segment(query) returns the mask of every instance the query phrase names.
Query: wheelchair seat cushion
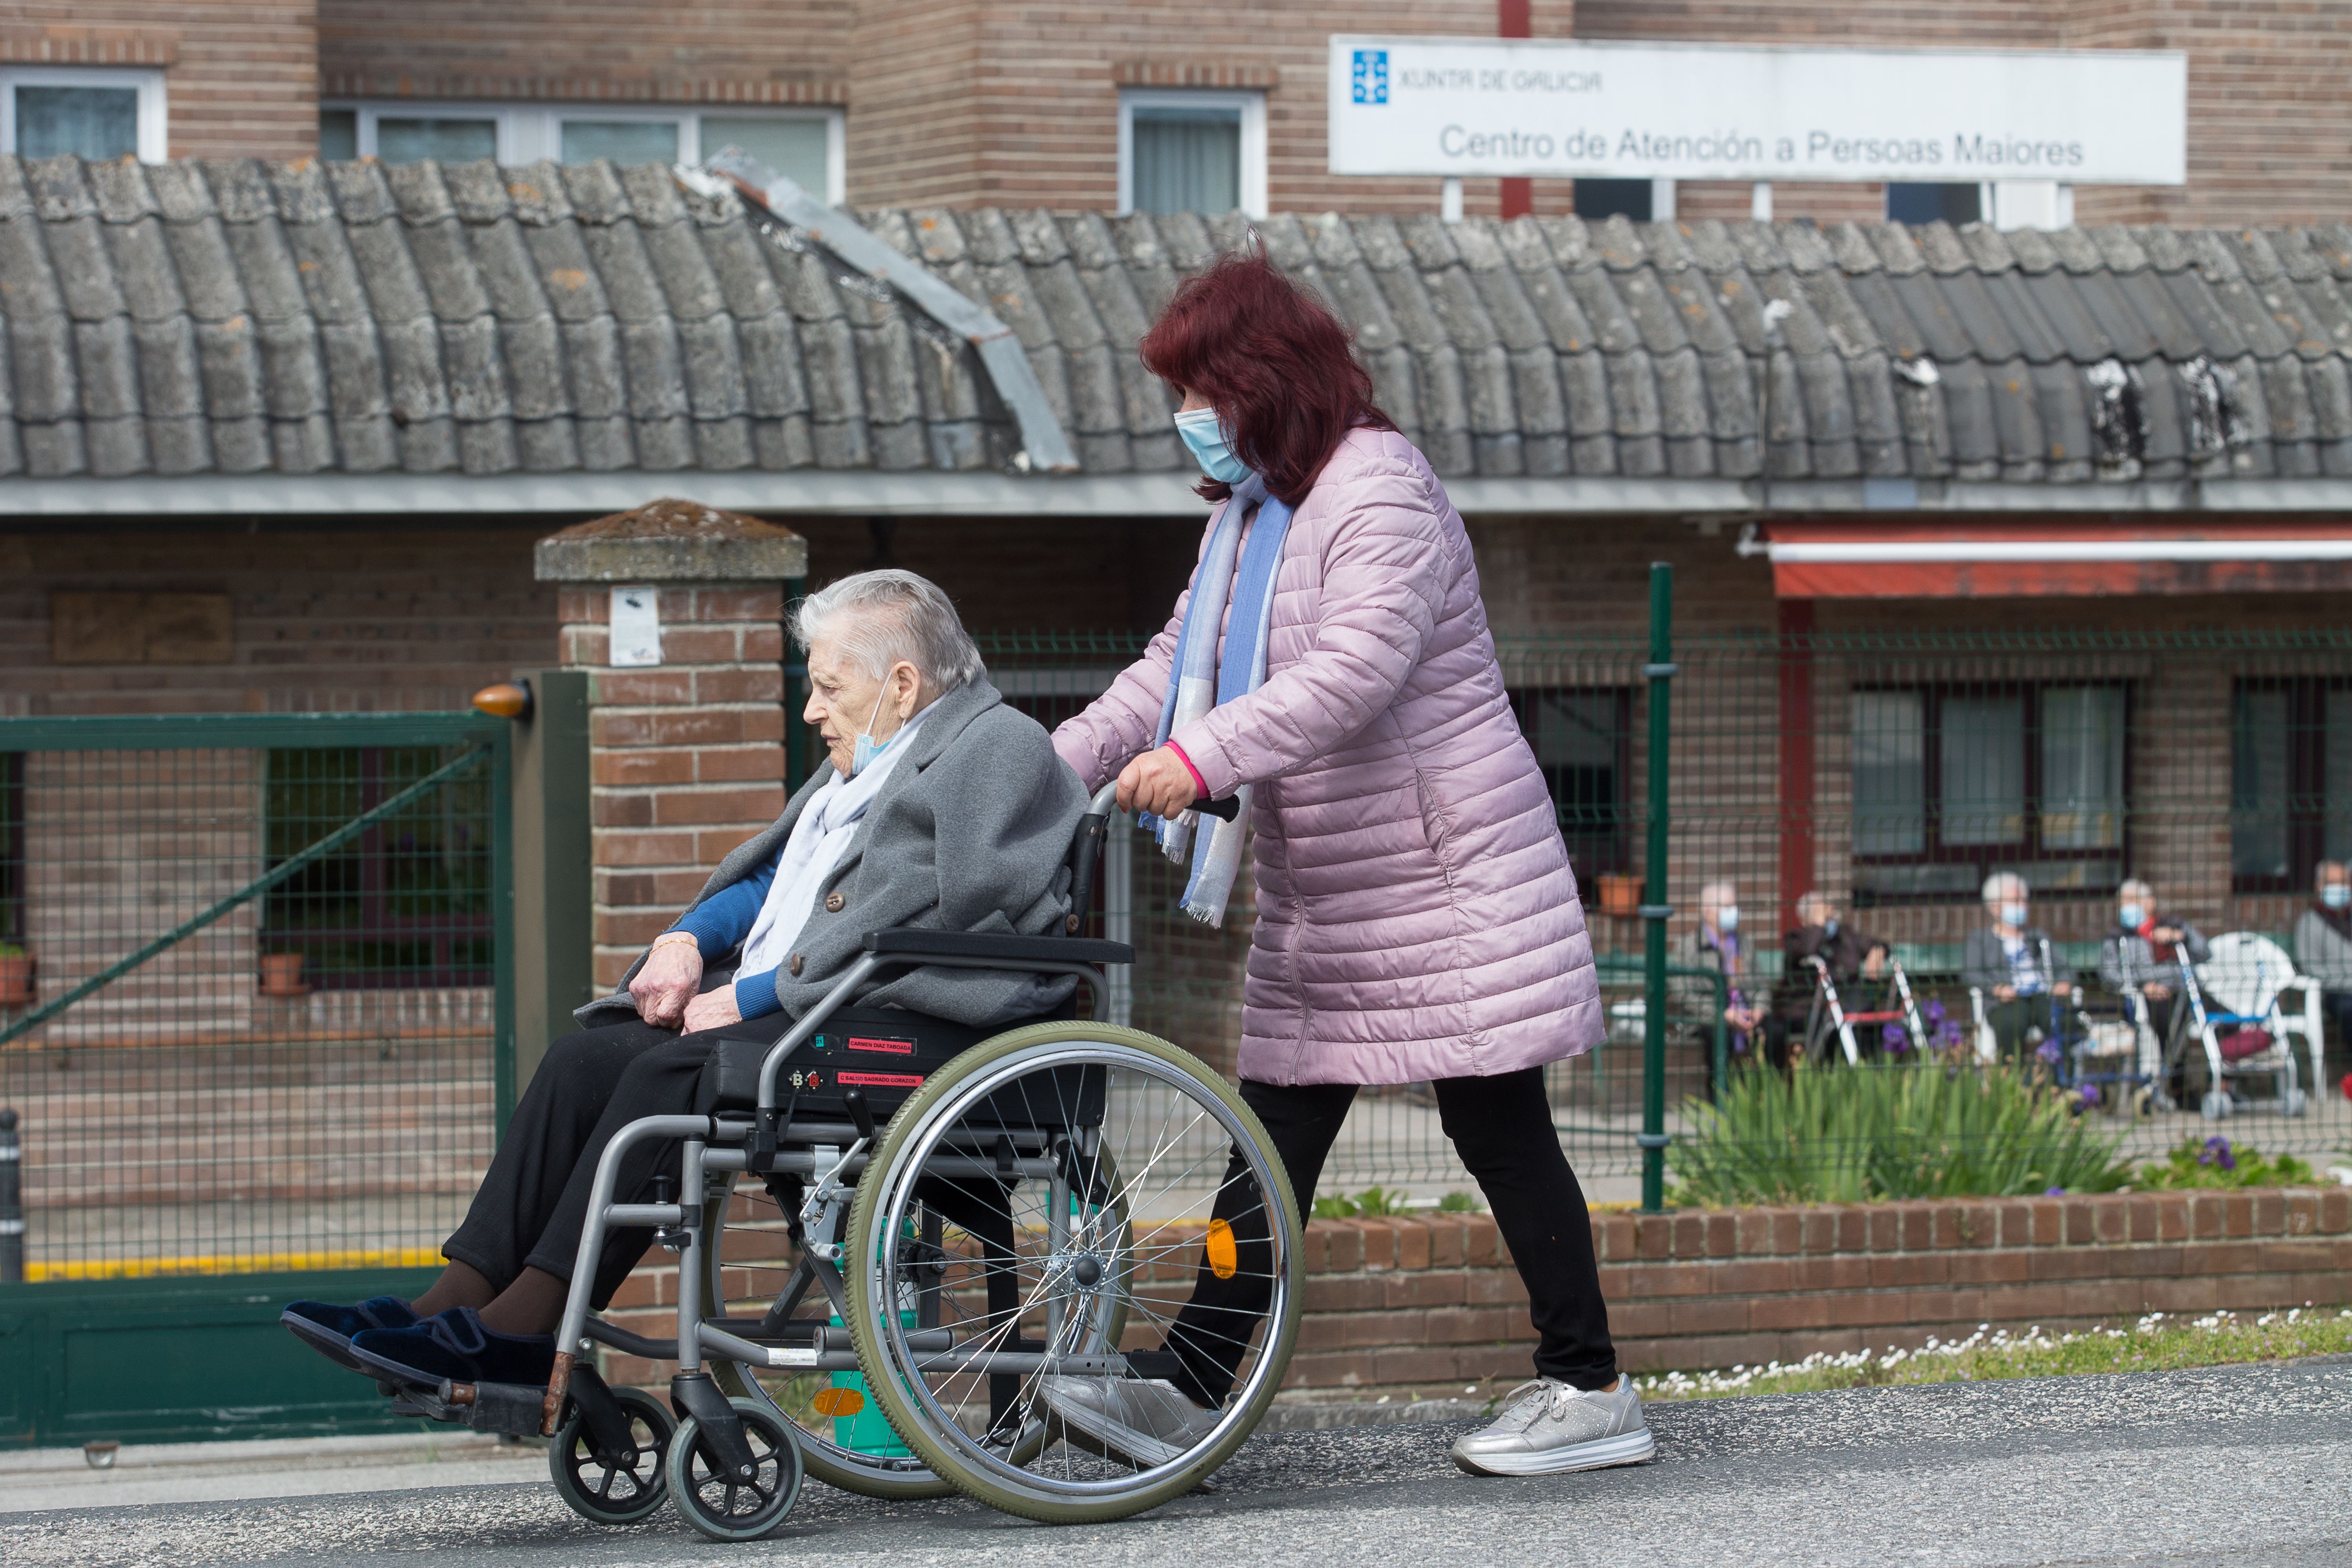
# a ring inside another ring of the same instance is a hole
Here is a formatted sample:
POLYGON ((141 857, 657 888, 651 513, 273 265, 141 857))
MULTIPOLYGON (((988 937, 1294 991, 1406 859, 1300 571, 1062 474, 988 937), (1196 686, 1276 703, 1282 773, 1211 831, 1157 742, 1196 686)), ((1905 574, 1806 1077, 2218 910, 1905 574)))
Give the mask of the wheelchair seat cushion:
MULTIPOLYGON (((984 1040, 1019 1028, 1073 1018, 1076 1008, 1066 1005, 1055 1014, 1014 1019, 982 1029, 894 1008, 845 1008, 837 1009, 781 1064, 777 1103, 792 1104, 795 1119, 845 1120, 845 1096, 851 1089, 861 1091, 877 1121, 887 1120, 934 1071, 984 1040)), ((779 1015, 728 1025, 703 1070, 697 1103, 698 1113, 756 1110, 761 1067, 771 1047, 793 1026, 779 1015)), ((1099 1093, 1087 1098, 1093 1119, 1099 1119, 1099 1093)))

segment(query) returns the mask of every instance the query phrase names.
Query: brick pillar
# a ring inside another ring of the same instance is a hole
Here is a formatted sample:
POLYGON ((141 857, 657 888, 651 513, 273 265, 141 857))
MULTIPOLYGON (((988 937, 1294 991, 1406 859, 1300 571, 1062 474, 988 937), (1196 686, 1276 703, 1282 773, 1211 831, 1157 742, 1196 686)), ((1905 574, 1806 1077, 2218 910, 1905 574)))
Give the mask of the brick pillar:
POLYGON ((601 994, 614 985, 638 951, 674 919, 728 852, 774 821, 785 800, 782 618, 786 587, 806 574, 806 541, 785 528, 686 501, 668 499, 562 530, 537 543, 534 576, 560 585, 561 660, 588 673, 595 981, 601 994), (659 624, 658 663, 617 668, 612 662, 611 628, 614 590, 634 585, 651 589, 659 624))

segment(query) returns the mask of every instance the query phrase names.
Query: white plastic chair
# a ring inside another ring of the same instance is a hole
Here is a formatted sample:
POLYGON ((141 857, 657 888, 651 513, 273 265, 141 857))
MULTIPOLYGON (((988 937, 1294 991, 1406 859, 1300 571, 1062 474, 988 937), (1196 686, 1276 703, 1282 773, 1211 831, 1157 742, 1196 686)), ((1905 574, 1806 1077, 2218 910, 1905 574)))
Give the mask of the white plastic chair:
POLYGON ((2325 1082, 2322 987, 2315 980, 2299 975, 2286 951, 2269 937, 2258 933, 2242 931, 2221 934, 2210 940, 2210 960, 2198 967, 2198 977, 2209 998, 2227 1012, 2251 1016, 2270 1014, 2282 1046, 2291 1050, 2287 1037, 2301 1036, 2310 1065, 2310 1082, 2315 1089, 2325 1082), (2287 992, 2300 992, 2301 1007, 2292 1007, 2287 992))

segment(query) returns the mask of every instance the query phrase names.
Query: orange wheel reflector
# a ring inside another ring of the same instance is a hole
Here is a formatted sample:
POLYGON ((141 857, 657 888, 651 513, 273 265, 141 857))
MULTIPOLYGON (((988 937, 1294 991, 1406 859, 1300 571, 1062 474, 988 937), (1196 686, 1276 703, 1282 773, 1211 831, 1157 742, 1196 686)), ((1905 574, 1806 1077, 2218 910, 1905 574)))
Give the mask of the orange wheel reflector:
POLYGON ((1211 1221, 1205 1236, 1205 1250, 1207 1262, 1213 1276, 1220 1280, 1229 1280, 1236 1273, 1238 1263, 1237 1245, 1231 1225, 1221 1218, 1211 1221))
POLYGON ((512 684, 502 683, 485 687, 472 696, 472 705, 480 711, 492 716, 512 719, 527 716, 530 707, 530 694, 525 687, 512 684))
POLYGON ((864 1393, 853 1388, 829 1387, 817 1392, 811 1402, 815 1412, 829 1417, 844 1418, 855 1416, 864 1409, 866 1403, 864 1393))

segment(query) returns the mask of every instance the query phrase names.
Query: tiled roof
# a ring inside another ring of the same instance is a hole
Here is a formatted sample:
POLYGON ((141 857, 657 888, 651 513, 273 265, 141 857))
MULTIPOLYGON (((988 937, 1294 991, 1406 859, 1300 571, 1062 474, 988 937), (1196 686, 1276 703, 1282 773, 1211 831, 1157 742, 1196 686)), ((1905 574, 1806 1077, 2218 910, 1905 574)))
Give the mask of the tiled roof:
MULTIPOLYGON (((661 167, 184 162, 153 165, 0 158, 0 308, 6 315, 0 472, 22 476, 865 470, 908 474, 1003 469, 1018 440, 971 348, 797 231, 731 194, 695 195, 661 167)), ((2048 483, 2352 476, 2352 226, 2223 232, 2118 227, 2001 234, 1985 228, 1603 222, 1278 215, 1254 225, 1276 263, 1328 297, 1352 326, 1383 406, 1448 476, 1960 479, 2048 483)), ((1167 399, 1132 347, 1177 280, 1246 235, 1245 220, 980 210, 863 214, 869 229, 993 311, 1015 330, 1089 475, 1179 469, 1167 399)))

